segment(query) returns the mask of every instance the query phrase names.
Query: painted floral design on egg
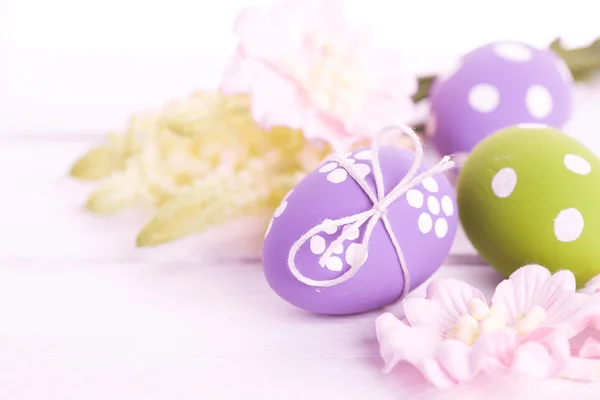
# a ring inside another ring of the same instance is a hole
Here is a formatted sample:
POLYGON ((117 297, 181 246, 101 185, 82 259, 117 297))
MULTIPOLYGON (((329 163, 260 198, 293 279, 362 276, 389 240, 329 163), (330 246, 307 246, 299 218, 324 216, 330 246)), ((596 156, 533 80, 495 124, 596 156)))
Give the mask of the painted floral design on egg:
MULTIPOLYGON (((366 224, 355 230, 351 223, 327 226, 328 222, 369 210, 373 207, 372 201, 350 174, 334 160, 327 160, 299 183, 286 201, 285 212, 276 218, 265 240, 263 252, 263 266, 266 279, 273 290, 281 297, 293 305, 315 313, 326 314, 352 314, 376 309, 397 300, 404 291, 404 279, 396 252, 381 219, 375 225, 366 250, 362 247, 366 224), (356 275, 341 284, 329 287, 312 287, 297 280, 289 269, 288 259, 292 245, 308 231, 324 222, 324 228, 310 237, 299 249, 295 258, 296 267, 303 276, 318 281, 334 279, 345 273, 353 266, 361 266, 356 275), (336 247, 323 266, 319 262, 328 247, 341 236, 346 231, 346 240, 336 247)), ((388 207, 386 213, 402 251, 410 274, 411 288, 417 287, 432 275, 448 255, 457 227, 454 189, 442 173, 425 180, 405 193, 388 207), (427 226, 426 218, 430 219, 430 227, 427 226)), ((380 147, 379 156, 386 193, 395 187, 406 175, 415 159, 415 152, 391 146, 380 147)), ((343 156, 344 161, 375 191, 372 149, 361 149, 343 156)), ((430 169, 432 165, 423 165, 417 173, 430 169)))

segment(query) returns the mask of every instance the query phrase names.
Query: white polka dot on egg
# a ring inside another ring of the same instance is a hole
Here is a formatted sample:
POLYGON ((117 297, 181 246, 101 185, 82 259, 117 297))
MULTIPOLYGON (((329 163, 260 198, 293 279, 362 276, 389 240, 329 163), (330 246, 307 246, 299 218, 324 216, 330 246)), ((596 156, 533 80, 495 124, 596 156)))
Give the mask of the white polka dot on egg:
POLYGON ((372 158, 372 154, 371 150, 365 150, 358 152, 354 157, 358 160, 371 160, 372 158))
POLYGON ((284 200, 276 210, 275 209, 274 216, 276 218, 281 216, 287 207, 288 203, 288 202, 284 200))
POLYGON ((440 211, 440 204, 438 200, 433 196, 429 196, 427 200, 428 207, 429 211, 430 212, 434 215, 438 215, 440 211))
POLYGON ((571 208, 560 211, 554 221, 554 232, 557 239, 562 242, 571 242, 577 240, 583 231, 584 225, 584 218, 580 211, 575 208, 571 208))
POLYGON ((450 216, 453 215, 454 211, 454 205, 452 200, 448 195, 444 195, 441 200, 441 206, 443 211, 446 216, 450 216))
POLYGON ((542 119, 550 115, 553 108, 553 100, 551 94, 544 86, 538 85, 533 85, 528 88, 526 96, 526 106, 531 116, 535 118, 542 119))
POLYGON ((445 237, 448 231, 448 225, 447 221, 443 218, 441 218, 436 220, 434 229, 435 233, 438 238, 441 238, 445 237))
POLYGON ((497 43, 494 47, 494 52, 500 57, 506 60, 514 62, 525 62, 530 61, 533 57, 532 51, 526 46, 522 44, 513 42, 506 42, 502 43, 497 43))
POLYGON ((343 266, 343 262, 339 257, 335 256, 332 256, 327 260, 326 265, 327 269, 331 271, 338 272, 342 270, 343 266))
POLYGON ((326 247, 326 243, 324 238, 318 235, 316 235, 310 238, 310 249, 313 254, 318 255, 322 254, 325 251, 326 247))
POLYGON ((363 246, 358 243, 351 243, 346 251, 345 258, 347 264, 352 267, 356 268, 363 264, 366 260, 369 254, 365 251, 363 255, 363 246), (362 260, 360 259, 362 255, 362 260))
POLYGON ((347 234, 346 239, 349 240, 354 240, 358 238, 360 234, 359 230, 356 228, 352 227, 352 225, 346 225, 348 226, 344 227, 343 231, 348 233, 347 234))
POLYGON ((338 243, 340 244, 335 245, 333 249, 333 253, 336 254, 342 254, 344 251, 344 247, 342 243, 338 243))
POLYGON ((493 111, 499 105, 500 99, 500 92, 496 87, 490 84, 480 83, 471 88, 468 97, 468 101, 471 107, 475 110, 482 113, 488 113, 493 111))
POLYGON ((326 219, 321 223, 325 226, 324 227, 323 231, 328 234, 333 234, 337 232, 337 226, 332 222, 334 221, 330 219, 326 219))
POLYGON ((515 170, 507 167, 500 170, 496 173, 492 179, 491 185, 493 193, 500 198, 505 198, 511 195, 515 188, 517 183, 517 175, 515 170))
POLYGON ((418 219, 418 227, 421 232, 425 234, 429 233, 431 230, 433 226, 433 222, 431 216, 427 213, 421 213, 418 219))
POLYGON ((327 180, 330 182, 335 183, 340 183, 345 181, 348 175, 347 171, 345 169, 341 168, 337 168, 329 173, 327 176, 327 180))
POLYGON ((432 177, 426 177, 422 182, 423 187, 430 192, 438 192, 439 188, 436 180, 432 177))
POLYGON ((588 175, 591 171, 591 166, 587 160, 582 157, 578 155, 572 154, 568 154, 564 156, 564 164, 567 169, 577 174, 582 175, 588 175))
POLYGON ((411 189, 406 192, 406 198, 409 205, 414 208, 421 208, 423 205, 424 201, 424 197, 423 193, 418 190, 414 189, 411 189))

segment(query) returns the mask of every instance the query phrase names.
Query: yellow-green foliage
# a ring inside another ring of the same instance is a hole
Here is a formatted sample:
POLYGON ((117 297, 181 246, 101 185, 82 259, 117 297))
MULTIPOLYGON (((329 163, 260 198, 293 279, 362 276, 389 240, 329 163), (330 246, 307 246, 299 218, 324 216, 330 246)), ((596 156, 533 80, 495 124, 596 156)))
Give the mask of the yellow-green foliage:
POLYGON ((81 180, 99 180, 98 185, 89 196, 86 207, 91 212, 107 214, 142 205, 151 205, 157 208, 156 215, 140 233, 137 241, 139 246, 148 246, 170 241, 243 216, 273 210, 285 195, 302 176, 316 166, 329 151, 329 146, 306 142, 301 132, 282 127, 264 131, 252 120, 247 96, 226 96, 216 93, 198 92, 187 99, 170 104, 158 113, 147 113, 132 117, 127 131, 121 134, 111 134, 105 144, 88 152, 73 165, 70 175, 81 180))

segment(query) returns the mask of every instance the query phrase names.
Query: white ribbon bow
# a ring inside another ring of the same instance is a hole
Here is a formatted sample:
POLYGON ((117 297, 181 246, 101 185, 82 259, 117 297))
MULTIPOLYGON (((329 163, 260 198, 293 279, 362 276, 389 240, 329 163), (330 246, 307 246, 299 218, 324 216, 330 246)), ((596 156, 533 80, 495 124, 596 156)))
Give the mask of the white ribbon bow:
POLYGON ((331 287, 342 283, 350 279, 360 270, 366 259, 369 241, 373 230, 378 221, 382 221, 395 249, 404 279, 402 298, 410 291, 410 279, 403 253, 386 215, 387 208, 411 188, 419 184, 425 179, 436 174, 453 168, 456 164, 446 155, 440 162, 427 171, 415 176, 423 160, 423 149, 420 139, 410 127, 402 125, 387 127, 381 130, 375 137, 372 144, 372 162, 376 192, 374 193, 366 181, 347 160, 337 155, 330 156, 327 160, 337 163, 344 168, 353 179, 357 182, 373 203, 372 208, 363 212, 335 220, 322 223, 312 228, 296 241, 290 249, 288 260, 289 269, 296 279, 305 284, 314 287, 331 287), (349 224, 353 224, 348 228, 343 230, 340 236, 330 244, 320 258, 319 265, 324 266, 333 253, 353 232, 358 232, 364 223, 367 223, 360 250, 356 253, 357 262, 351 263, 350 269, 337 278, 320 281, 311 279, 303 275, 298 269, 295 263, 295 257, 300 248, 313 236, 333 226, 340 227, 349 224), (411 168, 405 177, 385 196, 383 179, 379 156, 380 143, 384 135, 390 131, 408 134, 415 144, 416 156, 411 168))

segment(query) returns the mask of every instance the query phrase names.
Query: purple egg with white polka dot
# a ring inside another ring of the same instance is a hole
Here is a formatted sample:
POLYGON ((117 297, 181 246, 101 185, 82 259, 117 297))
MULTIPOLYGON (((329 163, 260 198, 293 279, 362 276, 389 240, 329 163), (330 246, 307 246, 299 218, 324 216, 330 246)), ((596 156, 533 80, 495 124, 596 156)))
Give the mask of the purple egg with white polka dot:
MULTIPOLYGON (((295 306, 317 314, 340 315, 360 313, 380 308, 398 300, 404 292, 420 285, 436 271, 448 255, 454 239, 457 227, 456 201, 454 188, 443 174, 431 176, 406 191, 388 206, 385 214, 404 258, 404 269, 408 272, 406 281, 396 248, 381 218, 377 220, 365 250, 362 246, 367 224, 353 230, 352 223, 332 222, 373 209, 373 202, 356 180, 337 161, 327 160, 303 179, 284 199, 274 214, 266 234, 263 251, 263 263, 264 273, 270 287, 283 299, 295 306), (292 248, 302 236, 306 238, 294 257, 296 270, 308 279, 321 282, 338 278, 353 268, 359 267, 356 273, 341 283, 328 287, 318 287, 299 280, 287 262, 292 248), (345 239, 339 246, 330 246, 333 251, 323 266, 319 261, 328 247, 348 229, 345 239), (319 225, 323 227, 313 234, 308 231, 319 225)), ((385 145, 378 150, 385 193, 389 193, 408 173, 416 157, 413 151, 385 145)), ((371 149, 362 149, 342 156, 374 192, 376 192, 371 149)), ((428 170, 430 166, 422 165, 417 173, 428 170)))
POLYGON ((430 114, 425 133, 439 152, 444 155, 454 154, 464 160, 470 151, 483 139, 497 130, 518 124, 541 124, 560 129, 569 121, 572 110, 572 96, 573 78, 564 61, 550 49, 539 49, 519 42, 496 42, 481 47, 463 56, 449 72, 440 75, 433 86, 430 95, 430 114))

